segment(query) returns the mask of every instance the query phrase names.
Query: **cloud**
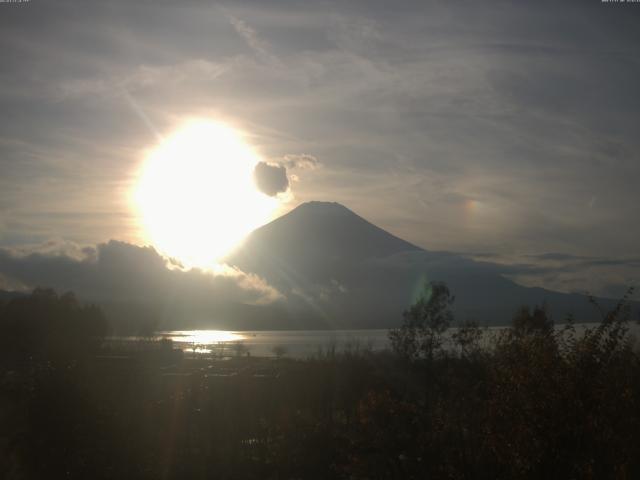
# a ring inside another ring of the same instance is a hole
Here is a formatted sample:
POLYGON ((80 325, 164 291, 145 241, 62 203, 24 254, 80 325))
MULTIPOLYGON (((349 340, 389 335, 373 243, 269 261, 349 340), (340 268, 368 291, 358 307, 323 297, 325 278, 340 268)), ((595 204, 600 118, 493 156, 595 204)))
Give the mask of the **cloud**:
POLYGON ((565 253, 549 252, 551 253, 536 254, 526 255, 531 259, 543 261, 579 261, 588 259, 589 257, 573 255, 565 253))
MULTIPOLYGON (((547 253, 522 255, 478 254, 473 254, 468 257, 479 260, 485 265, 493 265, 497 271, 521 285, 531 287, 541 287, 556 291, 568 293, 588 293, 603 297, 620 298, 630 286, 638 286, 640 281, 640 258, 636 257, 605 258, 554 252, 547 253)), ((632 299, 640 300, 640 292, 636 291, 632 299)))
POLYGON ((259 52, 264 52, 266 48, 266 44, 261 40, 259 39, 255 30, 244 22, 244 21, 233 16, 229 16, 229 20, 237 32, 247 43, 251 48, 259 52))
POLYGON ((274 196, 287 190, 289 186, 286 167, 263 162, 259 162, 254 169, 254 177, 257 187, 264 193, 270 196, 274 196))
POLYGON ((197 269, 184 270, 169 262, 151 247, 142 247, 113 240, 96 246, 79 249, 54 251, 49 245, 31 252, 0 248, 0 275, 6 285, 22 285, 29 289, 38 286, 52 287, 60 291, 72 290, 84 300, 99 301, 141 301, 164 305, 179 298, 181 302, 204 308, 230 302, 260 305, 273 303, 284 298, 279 292, 256 275, 243 272, 236 268, 222 267, 214 272, 208 272, 197 269))
POLYGON ((348 288, 342 283, 335 279, 331 279, 328 284, 320 287, 319 298, 324 301, 329 302, 333 300, 337 295, 343 295, 348 293, 348 288))
POLYGON ((315 156, 308 154, 289 154, 285 155, 282 163, 289 169, 309 169, 311 170, 317 168, 321 165, 319 161, 315 156))
POLYGON ((256 54, 259 58, 267 62, 276 63, 277 61, 276 57, 268 52, 269 47, 268 43, 259 37, 255 29, 250 26, 243 20, 232 15, 228 15, 228 19, 238 34, 244 39, 247 44, 256 54))

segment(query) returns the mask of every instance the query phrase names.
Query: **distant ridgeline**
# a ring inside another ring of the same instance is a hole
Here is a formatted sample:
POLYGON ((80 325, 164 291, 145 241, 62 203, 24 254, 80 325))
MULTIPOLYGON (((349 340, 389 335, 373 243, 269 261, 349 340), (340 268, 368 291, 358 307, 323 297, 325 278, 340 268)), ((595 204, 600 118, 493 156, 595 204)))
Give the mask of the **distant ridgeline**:
MULTIPOLYGON (((558 293, 540 288, 523 287, 504 277, 504 269, 496 264, 474 261, 453 253, 427 251, 382 230, 340 204, 321 202, 308 202, 253 232, 225 261, 244 272, 256 274, 283 295, 272 302, 243 303, 209 288, 205 282, 193 283, 185 273, 178 289, 170 282, 158 281, 170 275, 164 265, 164 260, 152 249, 114 242, 104 245, 100 267, 105 272, 91 290, 84 282, 76 282, 78 289, 73 288, 81 299, 98 303, 116 332, 122 334, 146 334, 157 328, 168 329, 204 328, 237 330, 390 328, 400 325, 403 311, 413 304, 426 282, 444 281, 455 296, 453 311, 457 321, 475 321, 483 325, 503 325, 509 322, 519 307, 546 304, 555 322, 560 323, 570 314, 579 322, 599 321, 601 316, 584 295, 558 293), (138 292, 153 292, 146 296, 138 292), (117 278, 110 274, 119 271, 117 278)), ((4 261, 15 271, 21 271, 18 262, 5 256, 4 261)), ((604 310, 614 307, 615 300, 598 299, 604 310)), ((17 294, 0 292, 1 301, 17 294)), ((61 264, 58 271, 66 272, 67 268, 61 264)))
MULTIPOLYGON (((598 313, 589 303, 584 295, 558 293, 540 288, 523 287, 505 278, 495 264, 477 262, 452 253, 426 251, 375 226, 345 207, 337 203, 309 202, 253 232, 239 249, 226 260, 244 271, 257 273, 287 296, 286 317, 272 326, 290 328, 386 328, 399 325, 403 311, 415 301, 425 282, 444 281, 455 296, 453 309, 458 321, 474 320, 482 324, 499 325, 508 323, 520 305, 546 305, 557 322, 571 313, 577 321, 600 321, 598 313)), ((616 301, 603 299, 603 308, 612 308, 616 301)))

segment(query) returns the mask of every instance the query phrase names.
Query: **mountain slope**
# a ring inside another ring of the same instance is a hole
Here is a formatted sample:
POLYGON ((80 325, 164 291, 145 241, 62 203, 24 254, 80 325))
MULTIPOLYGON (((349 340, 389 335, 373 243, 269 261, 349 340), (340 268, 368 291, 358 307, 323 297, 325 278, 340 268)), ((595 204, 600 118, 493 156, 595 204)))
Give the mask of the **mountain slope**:
POLYGON ((300 269, 307 269, 308 273, 326 267, 328 261, 332 268, 339 268, 343 264, 352 265, 370 258, 379 258, 405 251, 419 251, 419 248, 377 227, 338 203, 320 202, 310 202, 301 205, 285 215, 251 233, 242 246, 231 258, 233 263, 264 261, 271 259, 285 260, 300 269))
MULTIPOLYGON (((377 227, 343 206, 335 203, 311 202, 302 205, 285 215, 253 232, 239 249, 226 260, 245 271, 256 273, 280 290, 287 298, 288 325, 293 328, 383 328, 399 325, 402 311, 413 302, 425 281, 445 281, 456 296, 455 312, 459 320, 472 319, 489 324, 502 324, 508 322, 518 306, 548 303, 556 319, 561 319, 571 312, 581 321, 596 320, 594 311, 588 304, 584 296, 563 294, 542 289, 522 287, 503 277, 499 265, 476 262, 456 254, 426 251, 377 227)), ((612 302, 604 301, 606 307, 612 302)))

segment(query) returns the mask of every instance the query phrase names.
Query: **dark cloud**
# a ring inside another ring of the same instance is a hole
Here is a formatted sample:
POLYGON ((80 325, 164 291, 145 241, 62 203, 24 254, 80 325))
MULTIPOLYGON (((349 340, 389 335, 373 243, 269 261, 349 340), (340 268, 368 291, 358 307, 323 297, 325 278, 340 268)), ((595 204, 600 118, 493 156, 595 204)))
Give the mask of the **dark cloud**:
POLYGON ((256 184, 260 191, 270 196, 274 196, 287 190, 289 186, 289 181, 287 175, 287 170, 285 166, 276 165, 264 162, 259 162, 254 169, 254 179, 256 184))
POLYGON ((84 299, 98 301, 113 300, 117 301, 136 300, 161 304, 180 297, 181 301, 190 302, 201 306, 225 302, 234 302, 254 304, 265 304, 274 302, 281 298, 281 294, 258 277, 229 267, 214 273, 207 272, 196 269, 183 270, 160 255, 152 247, 141 247, 118 241, 111 241, 93 247, 75 250, 72 255, 68 249, 55 252, 47 244, 43 250, 29 253, 0 248, 0 277, 30 289, 36 286, 46 286, 62 291, 72 290, 84 299))

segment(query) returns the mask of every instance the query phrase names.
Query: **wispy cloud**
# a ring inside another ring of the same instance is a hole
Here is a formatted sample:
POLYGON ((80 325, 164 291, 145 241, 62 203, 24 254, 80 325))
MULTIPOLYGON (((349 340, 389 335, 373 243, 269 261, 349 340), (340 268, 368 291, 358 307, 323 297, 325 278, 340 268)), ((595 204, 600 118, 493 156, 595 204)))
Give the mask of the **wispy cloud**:
POLYGON ((277 62, 277 58, 269 51, 269 45, 265 40, 261 39, 255 29, 250 26, 243 20, 232 15, 228 15, 228 18, 235 31, 244 39, 246 43, 260 59, 273 63, 277 62))

